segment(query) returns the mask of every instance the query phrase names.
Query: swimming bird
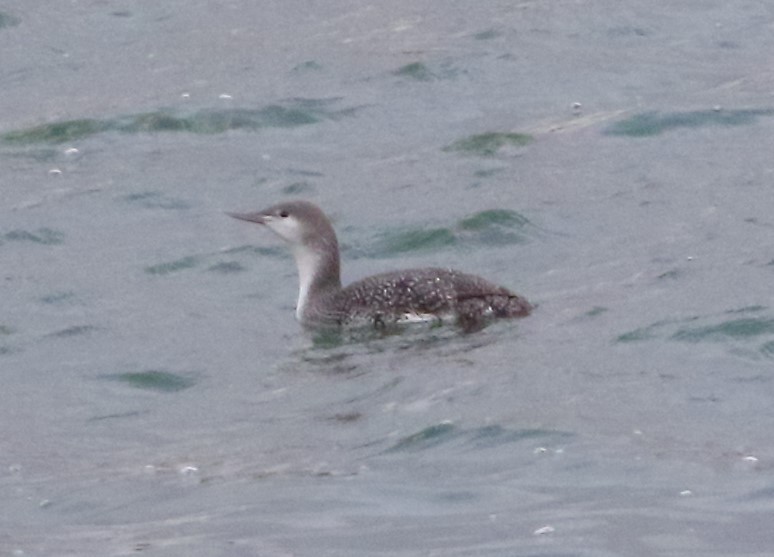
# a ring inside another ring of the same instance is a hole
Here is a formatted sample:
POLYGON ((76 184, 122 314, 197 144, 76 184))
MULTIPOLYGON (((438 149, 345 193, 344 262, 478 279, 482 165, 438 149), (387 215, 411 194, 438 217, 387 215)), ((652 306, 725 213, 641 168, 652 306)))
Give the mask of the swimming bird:
POLYGON ((262 211, 243 213, 226 213, 231 217, 265 226, 285 241, 294 255, 299 277, 299 290, 296 317, 305 326, 313 328, 331 326, 369 326, 380 328, 411 322, 454 322, 466 330, 475 330, 482 327, 490 318, 526 317, 533 308, 527 300, 505 288, 494 284, 478 276, 451 269, 434 267, 391 271, 367 277, 342 288, 340 276, 340 255, 337 237, 331 222, 321 209, 306 200, 281 202, 262 211))

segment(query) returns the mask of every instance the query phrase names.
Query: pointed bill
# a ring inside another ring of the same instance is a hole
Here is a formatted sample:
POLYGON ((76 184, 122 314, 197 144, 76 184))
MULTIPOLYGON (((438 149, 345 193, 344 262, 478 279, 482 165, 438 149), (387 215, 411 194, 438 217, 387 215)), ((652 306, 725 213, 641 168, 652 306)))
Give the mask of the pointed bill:
POLYGON ((268 217, 265 213, 259 212, 244 213, 230 212, 226 212, 227 215, 233 218, 245 221, 252 222, 260 224, 266 224, 268 217))

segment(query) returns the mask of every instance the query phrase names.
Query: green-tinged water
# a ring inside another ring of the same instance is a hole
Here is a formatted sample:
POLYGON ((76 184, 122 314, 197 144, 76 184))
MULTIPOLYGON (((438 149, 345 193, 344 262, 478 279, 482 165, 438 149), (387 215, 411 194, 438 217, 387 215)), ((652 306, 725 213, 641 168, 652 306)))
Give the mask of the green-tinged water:
POLYGON ((363 256, 379 258, 384 257, 393 257, 413 253, 441 253, 445 250, 473 249, 480 246, 507 245, 525 243, 539 231, 526 218, 513 210, 501 209, 490 209, 477 212, 460 220, 450 227, 437 227, 426 224, 413 227, 381 225, 373 227, 382 229, 368 245, 360 245, 356 248, 350 245, 344 245, 345 255, 353 257, 363 256))
POLYGON ((37 2, 9 0, 0 7, 0 516, 0 555, 396 557, 764 557, 772 553, 774 432, 774 238, 772 71, 774 9, 765 2, 654 1, 378 3, 336 2, 37 2), (258 210, 290 197, 311 199, 329 214, 340 237, 343 282, 398 268, 449 267, 477 274, 527 297, 537 307, 527 319, 500 320, 472 334, 435 323, 380 331, 306 331, 294 319, 298 285, 293 255, 271 231, 233 221, 225 213, 258 210))
POLYGON ((714 110, 705 110, 682 112, 663 113, 651 112, 637 114, 613 123, 607 130, 608 134, 636 137, 657 135, 674 129, 687 128, 697 128, 710 125, 731 126, 741 126, 753 124, 760 118, 774 116, 774 109, 737 109, 726 110, 719 108, 714 110))
POLYGON ((189 378, 184 377, 174 373, 156 370, 138 372, 127 372, 103 376, 107 379, 121 382, 138 389, 162 392, 174 392, 186 389, 194 385, 195 381, 189 378))
POLYGON ((487 132, 458 140, 449 145, 444 147, 444 151, 473 155, 484 156, 491 156, 497 154, 500 149, 507 146, 520 147, 528 144, 534 139, 527 134, 515 133, 493 132, 487 132))
POLYGON ((352 109, 334 110, 330 108, 334 101, 311 99, 295 99, 285 105, 270 105, 260 109, 238 108, 203 109, 188 115, 180 114, 170 110, 164 110, 103 119, 78 119, 45 124, 26 129, 5 132, 1 138, 6 142, 12 144, 60 143, 71 142, 104 132, 141 133, 185 132, 197 134, 216 134, 234 130, 244 130, 253 131, 265 128, 289 128, 317 123, 324 119, 335 119, 354 114, 352 109))
POLYGON ((20 229, 11 230, 2 234, 2 238, 10 242, 27 242, 45 245, 54 245, 64 243, 65 234, 61 231, 43 227, 32 231, 20 229))

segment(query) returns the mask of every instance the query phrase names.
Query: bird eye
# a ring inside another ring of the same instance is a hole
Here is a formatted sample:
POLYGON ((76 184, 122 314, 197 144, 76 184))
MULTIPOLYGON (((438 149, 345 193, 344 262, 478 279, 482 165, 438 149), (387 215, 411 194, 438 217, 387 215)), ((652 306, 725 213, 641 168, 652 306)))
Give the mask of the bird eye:
POLYGON ((289 215, 288 211, 287 210, 283 210, 279 212, 279 216, 283 218, 287 218, 289 215))

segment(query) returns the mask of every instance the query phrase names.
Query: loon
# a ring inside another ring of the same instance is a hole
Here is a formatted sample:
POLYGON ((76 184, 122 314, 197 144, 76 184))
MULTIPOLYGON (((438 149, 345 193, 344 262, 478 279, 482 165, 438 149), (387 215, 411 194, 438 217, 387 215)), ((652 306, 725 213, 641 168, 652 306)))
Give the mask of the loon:
POLYGON ((409 322, 454 322, 466 330, 478 330, 491 318, 499 317, 506 318, 527 316, 534 307, 524 298, 477 276, 446 268, 421 268, 387 272, 367 277, 342 288, 340 277, 340 257, 337 237, 329 219, 319 207, 307 201, 298 200, 279 203, 261 211, 245 213, 226 213, 231 217, 265 226, 285 241, 294 255, 299 277, 299 290, 296 317, 305 327, 371 326, 378 329, 409 322))

